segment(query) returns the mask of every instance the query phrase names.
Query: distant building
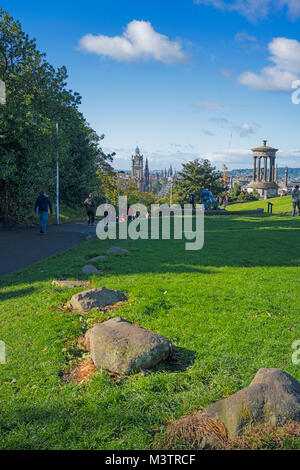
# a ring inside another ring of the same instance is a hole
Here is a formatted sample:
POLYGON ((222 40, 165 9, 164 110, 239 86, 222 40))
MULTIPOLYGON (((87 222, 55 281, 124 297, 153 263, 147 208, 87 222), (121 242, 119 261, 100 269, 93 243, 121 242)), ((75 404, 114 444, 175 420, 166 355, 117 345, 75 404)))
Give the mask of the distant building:
POLYGON ((148 159, 146 157, 145 169, 144 174, 143 191, 144 192, 150 192, 151 188, 150 187, 150 176, 148 163, 148 159))
POLYGON ((142 191, 143 189, 143 156, 140 152, 139 147, 137 147, 135 152, 136 153, 132 155, 131 160, 131 177, 137 182, 139 190, 142 191))
POLYGON ((252 179, 250 183, 247 187, 247 191, 251 193, 254 189, 265 199, 278 196, 278 185, 275 178, 275 164, 277 149, 267 146, 267 140, 263 141, 263 146, 256 148, 252 149, 253 155, 253 175, 252 179))
POLYGON ((149 170, 148 160, 146 157, 145 168, 144 170, 143 158, 144 158, 140 151, 139 147, 137 147, 135 153, 131 158, 131 176, 137 183, 140 192, 149 192, 151 189, 150 173, 149 170))

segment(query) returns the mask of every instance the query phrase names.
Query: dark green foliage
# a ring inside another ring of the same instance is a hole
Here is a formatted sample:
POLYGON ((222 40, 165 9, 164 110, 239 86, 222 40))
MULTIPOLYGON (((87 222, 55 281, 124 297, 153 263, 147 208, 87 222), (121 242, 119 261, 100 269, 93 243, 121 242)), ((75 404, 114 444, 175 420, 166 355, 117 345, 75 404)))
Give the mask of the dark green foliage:
POLYGON ((230 198, 232 201, 236 201, 242 192, 240 183, 239 182, 235 182, 234 185, 231 190, 230 194, 230 198))
POLYGON ((22 221, 27 220, 32 216, 34 201, 41 188, 45 187, 50 196, 54 197, 56 180, 56 161, 59 154, 60 170, 61 199, 66 203, 76 207, 95 184, 95 173, 96 161, 99 155, 103 159, 103 153, 99 145, 100 139, 89 126, 78 109, 81 99, 78 93, 66 89, 67 72, 65 67, 56 69, 46 61, 45 55, 37 50, 35 41, 22 31, 20 23, 15 21, 7 12, 0 9, 0 78, 6 84, 6 105, 0 105, 0 124, 1 128, 0 145, 0 215, 9 216, 22 221), (56 122, 59 126, 59 132, 57 137, 56 130, 56 122))
POLYGON ((200 194, 203 189, 209 189, 216 196, 217 196, 224 192, 224 187, 221 173, 215 169, 207 159, 200 160, 199 158, 183 165, 183 169, 179 174, 179 179, 175 184, 173 189, 174 201, 181 203, 188 203, 190 194, 195 193, 195 203, 201 203, 200 194))
POLYGON ((256 189, 253 190, 253 192, 249 193, 245 190, 242 190, 241 186, 239 182, 235 182, 235 183, 230 193, 230 201, 234 202, 237 201, 241 202, 244 201, 254 201, 259 200, 260 196, 256 189))

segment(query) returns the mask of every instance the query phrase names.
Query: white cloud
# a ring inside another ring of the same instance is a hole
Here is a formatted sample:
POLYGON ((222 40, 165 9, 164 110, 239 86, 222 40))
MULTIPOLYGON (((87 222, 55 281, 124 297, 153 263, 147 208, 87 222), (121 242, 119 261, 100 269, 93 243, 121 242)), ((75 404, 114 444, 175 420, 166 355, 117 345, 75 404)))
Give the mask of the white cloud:
POLYGON ((236 124, 225 118, 219 118, 213 117, 209 119, 212 122, 222 129, 229 129, 239 134, 241 138, 247 137, 256 133, 254 127, 247 122, 245 122, 241 124, 236 124))
POLYGON ((230 79, 232 75, 232 72, 228 69, 224 68, 223 67, 220 71, 223 76, 228 79, 230 79))
POLYGON ((203 102, 196 103, 196 107, 199 108, 207 110, 224 110, 229 108, 225 106, 220 104, 221 103, 207 101, 203 101, 203 102))
POLYGON ((239 13, 252 21, 267 18, 270 14, 277 12, 286 11, 289 18, 294 20, 300 17, 300 4, 299 0, 194 0, 194 3, 198 4, 202 4, 214 7, 221 10, 235 12, 239 13))
POLYGON ((250 135, 255 134, 255 132, 253 128, 249 123, 246 122, 239 126, 238 129, 240 132, 240 136, 242 137, 246 137, 250 135))
POLYGON ((225 162, 230 169, 245 168, 251 168, 252 164, 252 154, 251 150, 239 149, 232 149, 228 152, 229 151, 225 149, 217 152, 207 152, 200 156, 203 158, 207 158, 209 160, 220 169, 225 162))
POLYGON ((249 71, 244 73, 239 76, 238 81, 242 84, 256 89, 267 90, 291 90, 292 82, 299 78, 300 72, 300 41, 284 38, 275 38, 269 43, 268 47, 271 54, 269 60, 272 64, 262 69, 259 74, 249 71))
POLYGON ((123 61, 127 62, 132 61, 148 60, 152 59, 164 63, 173 63, 183 61, 186 57, 178 41, 172 41, 166 36, 155 31, 150 22, 133 20, 126 27, 124 33, 120 36, 108 37, 110 36, 88 34, 82 37, 79 42, 80 49, 119 61, 123 61))
POLYGON ((235 36, 235 41, 238 42, 255 42, 257 41, 256 37, 250 35, 245 31, 241 31, 243 32, 238 32, 235 36))

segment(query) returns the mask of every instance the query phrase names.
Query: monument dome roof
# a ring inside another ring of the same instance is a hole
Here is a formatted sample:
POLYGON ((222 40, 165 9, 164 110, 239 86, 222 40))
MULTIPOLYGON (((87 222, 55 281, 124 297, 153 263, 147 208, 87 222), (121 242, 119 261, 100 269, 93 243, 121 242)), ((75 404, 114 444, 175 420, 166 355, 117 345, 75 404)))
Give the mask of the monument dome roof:
POLYGON ((274 148, 267 146, 267 142, 266 140, 262 142, 265 145, 256 148, 250 149, 254 152, 276 152, 279 150, 274 148))

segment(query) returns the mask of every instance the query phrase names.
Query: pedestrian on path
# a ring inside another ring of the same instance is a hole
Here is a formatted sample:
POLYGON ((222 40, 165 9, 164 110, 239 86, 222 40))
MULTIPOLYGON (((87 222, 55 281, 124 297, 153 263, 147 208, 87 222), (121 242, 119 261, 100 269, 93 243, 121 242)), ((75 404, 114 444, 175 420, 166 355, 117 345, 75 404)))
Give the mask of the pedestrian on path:
POLYGON ((51 200, 47 194, 45 189, 43 189, 40 194, 35 203, 35 212, 39 215, 40 233, 42 234, 46 234, 48 217, 48 207, 50 210, 51 215, 53 213, 51 200))
POLYGON ((298 209, 298 214, 300 217, 300 194, 299 185, 296 185, 292 192, 292 200, 293 210, 292 215, 294 218, 296 211, 296 206, 298 209))
POLYGON ((84 206, 85 206, 88 219, 88 225, 94 225, 95 219, 95 209, 96 205, 92 194, 89 194, 89 196, 84 202, 84 206))
POLYGON ((228 207, 229 201, 229 197, 227 194, 226 196, 223 200, 223 209, 226 210, 227 205, 228 207))

